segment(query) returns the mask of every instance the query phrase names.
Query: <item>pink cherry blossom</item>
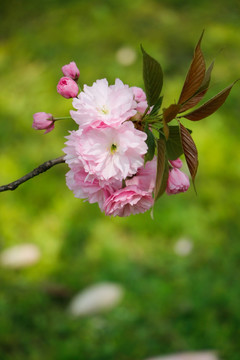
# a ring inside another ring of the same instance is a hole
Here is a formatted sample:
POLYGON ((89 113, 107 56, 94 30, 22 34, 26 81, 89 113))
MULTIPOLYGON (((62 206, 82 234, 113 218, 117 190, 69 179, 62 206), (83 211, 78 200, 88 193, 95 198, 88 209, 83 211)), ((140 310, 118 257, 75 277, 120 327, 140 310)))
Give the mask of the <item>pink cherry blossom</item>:
POLYGON ((80 75, 80 72, 75 62, 73 61, 68 64, 64 65, 62 68, 63 75, 67 77, 71 78, 76 81, 77 81, 80 75))
POLYGON ((188 189, 190 185, 188 176, 177 168, 174 168, 169 171, 169 173, 167 185, 166 192, 168 195, 175 194, 182 192, 186 192, 188 189))
POLYGON ((181 168, 183 164, 180 158, 179 158, 175 160, 169 160, 170 163, 173 167, 181 169, 179 168, 181 168))
POLYGON ((148 106, 148 105, 147 101, 144 101, 137 103, 136 111, 137 109, 138 112, 143 114, 147 108, 148 106))
POLYGON ((44 134, 48 133, 49 132, 54 129, 54 119, 52 114, 44 112, 38 112, 33 115, 33 122, 32 127, 37 130, 46 130, 44 134))
POLYGON ((139 87, 131 87, 131 88, 133 92, 135 101, 140 102, 146 101, 146 95, 144 91, 139 87))
POLYGON ((126 186, 135 185, 141 190, 150 192, 150 193, 154 190, 156 178, 157 160, 155 156, 152 161, 148 161, 145 165, 138 169, 137 173, 131 178, 126 180, 126 186))
POLYGON ((86 173, 80 162, 76 167, 76 165, 71 168, 66 175, 66 182, 69 189, 73 191, 75 197, 88 200, 90 204, 91 203, 95 203, 97 202, 101 210, 103 210, 103 204, 106 199, 115 191, 121 188, 121 181, 103 182, 100 181, 95 177, 86 173))
POLYGON ((145 133, 134 128, 133 123, 129 121, 123 124, 118 128, 107 127, 103 128, 89 128, 85 130, 79 130, 71 132, 66 143, 67 146, 64 150, 67 155, 66 158, 66 162, 71 165, 80 161, 83 165, 86 172, 97 177, 100 180, 108 180, 113 178, 116 180, 120 180, 124 179, 128 176, 133 176, 144 163, 143 155, 147 152, 146 137, 145 133))
POLYGON ((134 99, 137 103, 137 105, 136 110, 141 113, 144 113, 147 107, 148 106, 145 92, 139 87, 131 87, 132 90, 134 95, 134 99))
POLYGON ((109 197, 108 197, 103 206, 106 215, 115 216, 125 217, 134 214, 142 213, 150 209, 153 205, 153 199, 151 193, 144 191, 140 190, 136 185, 130 185, 132 186, 127 186, 115 192, 109 197))
POLYGON ((77 111, 70 110, 71 116, 81 128, 92 127, 100 127, 109 126, 116 127, 136 114, 136 108, 137 104, 134 100, 132 91, 128 85, 124 85, 121 80, 117 79, 116 80, 114 85, 109 86, 107 79, 102 79, 97 81, 91 86, 84 85, 83 91, 79 94, 77 98, 73 99, 73 106, 77 111))
POLYGON ((57 90, 59 94, 66 98, 73 98, 77 96, 79 91, 77 83, 72 79, 68 77, 62 77, 59 81, 57 86, 57 90))

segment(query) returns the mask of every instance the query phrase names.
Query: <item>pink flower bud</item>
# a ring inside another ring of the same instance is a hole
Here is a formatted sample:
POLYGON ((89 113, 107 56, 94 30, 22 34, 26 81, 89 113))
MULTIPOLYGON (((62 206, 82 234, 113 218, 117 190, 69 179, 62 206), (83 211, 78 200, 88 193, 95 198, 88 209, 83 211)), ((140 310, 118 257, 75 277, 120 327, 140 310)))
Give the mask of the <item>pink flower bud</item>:
POLYGON ((62 69, 63 75, 71 78, 76 81, 77 81, 80 75, 80 72, 75 62, 70 62, 70 63, 63 66, 62 69))
POLYGON ((52 114, 43 112, 38 112, 33 115, 33 122, 32 127, 37 130, 46 130, 44 134, 48 133, 49 132, 54 129, 54 119, 52 114))
POLYGON ((57 86, 57 92, 61 95, 66 98, 73 98, 77 96, 79 91, 77 83, 72 79, 68 77, 62 77, 59 81, 58 85, 57 86))
POLYGON ((175 160, 169 160, 169 161, 173 167, 180 169, 182 166, 183 165, 181 159, 179 158, 175 160))
POLYGON ((174 168, 169 171, 169 173, 167 185, 166 192, 168 195, 175 194, 182 192, 186 192, 188 189, 190 185, 188 176, 177 168, 174 168))

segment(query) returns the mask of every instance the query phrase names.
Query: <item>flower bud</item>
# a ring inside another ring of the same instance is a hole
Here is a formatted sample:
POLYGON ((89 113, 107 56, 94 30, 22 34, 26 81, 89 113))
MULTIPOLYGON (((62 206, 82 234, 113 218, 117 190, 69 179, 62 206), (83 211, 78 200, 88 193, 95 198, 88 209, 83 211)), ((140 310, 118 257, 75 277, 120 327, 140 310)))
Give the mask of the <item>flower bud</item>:
POLYGON ((168 195, 175 194, 182 192, 186 192, 188 189, 190 185, 188 176, 177 168, 174 168, 169 171, 169 173, 167 185, 166 192, 168 195))
POLYGON ((66 98, 73 98, 77 96, 79 91, 77 83, 72 79, 68 77, 62 77, 59 81, 57 87, 57 92, 61 95, 66 98))
POLYGON ((76 81, 77 81, 80 75, 80 72, 75 62, 70 62, 70 63, 63 66, 62 69, 63 75, 72 79, 76 81))
POLYGON ((179 158, 175 160, 169 160, 170 164, 174 167, 180 169, 182 166, 183 165, 181 159, 179 158))
POLYGON ((37 130, 46 130, 44 134, 48 133, 49 132, 54 129, 54 119, 52 114, 43 112, 38 112, 33 115, 33 122, 32 127, 37 130))

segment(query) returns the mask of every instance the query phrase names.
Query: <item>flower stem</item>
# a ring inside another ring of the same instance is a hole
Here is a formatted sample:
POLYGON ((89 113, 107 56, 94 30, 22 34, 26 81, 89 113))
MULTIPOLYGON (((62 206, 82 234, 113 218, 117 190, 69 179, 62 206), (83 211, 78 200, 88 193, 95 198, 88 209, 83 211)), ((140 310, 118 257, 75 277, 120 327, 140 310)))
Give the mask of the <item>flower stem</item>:
POLYGON ((62 120, 69 119, 73 119, 70 117, 54 117, 54 121, 62 120))

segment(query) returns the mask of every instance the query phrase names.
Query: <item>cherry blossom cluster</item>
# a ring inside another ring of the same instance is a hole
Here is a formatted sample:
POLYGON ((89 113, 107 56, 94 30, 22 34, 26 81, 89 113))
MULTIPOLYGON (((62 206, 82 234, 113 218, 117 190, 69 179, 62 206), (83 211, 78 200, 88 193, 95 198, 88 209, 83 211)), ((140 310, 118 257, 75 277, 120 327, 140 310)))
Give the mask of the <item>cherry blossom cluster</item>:
MULTIPOLYGON (((109 85, 106 79, 96 80, 91 87, 84 84, 83 91, 80 91, 77 83, 80 73, 75 63, 71 63, 62 67, 63 76, 57 86, 58 93, 66 98, 73 98, 72 104, 74 109, 70 111, 71 118, 78 124, 78 129, 70 132, 67 138, 66 146, 63 150, 65 154, 65 162, 69 165, 69 170, 66 175, 66 181, 67 185, 77 198, 84 199, 91 203, 98 203, 101 211, 110 216, 128 216, 132 214, 142 213, 152 208, 154 201, 154 192, 157 168, 157 160, 155 155, 149 162, 145 157, 148 151, 147 134, 139 120, 150 110, 145 93, 140 87, 130 87, 117 78, 113 85, 109 85)), ((169 172, 166 190, 168 195, 187 191, 190 186, 188 176, 181 171, 182 163, 179 158, 169 162, 169 172)), ((52 114, 42 112, 34 114, 33 128, 46 131, 45 133, 53 130, 55 122, 59 118, 54 118, 52 114)))
POLYGON ((107 79, 96 80, 91 86, 84 85, 82 88, 79 84, 80 71, 74 61, 61 67, 63 75, 57 85, 57 92, 66 99, 72 99, 73 108, 70 112, 70 116, 57 118, 50 113, 40 112, 33 114, 33 128, 40 130, 45 130, 45 135, 54 129, 56 121, 66 119, 74 120, 77 130, 69 131, 62 156, 45 162, 26 175, 8 184, 0 186, 0 192, 15 189, 24 182, 44 172, 57 164, 66 163, 70 169, 66 175, 66 184, 76 197, 92 203, 97 203, 103 213, 109 216, 118 216, 123 217, 144 212, 152 208, 158 199, 165 194, 170 195, 186 192, 190 185, 188 176, 180 170, 183 164, 179 157, 184 156, 194 189, 196 190, 195 181, 199 165, 197 148, 192 135, 192 130, 182 121, 198 122, 215 113, 224 103, 237 80, 206 101, 205 96, 209 90, 214 62, 207 67, 201 47, 204 30, 195 47, 192 60, 178 98, 165 107, 162 94, 164 75, 160 63, 145 51, 142 45, 140 46, 142 54, 144 91, 139 87, 126 85, 118 77, 113 84, 109 84, 107 79))

